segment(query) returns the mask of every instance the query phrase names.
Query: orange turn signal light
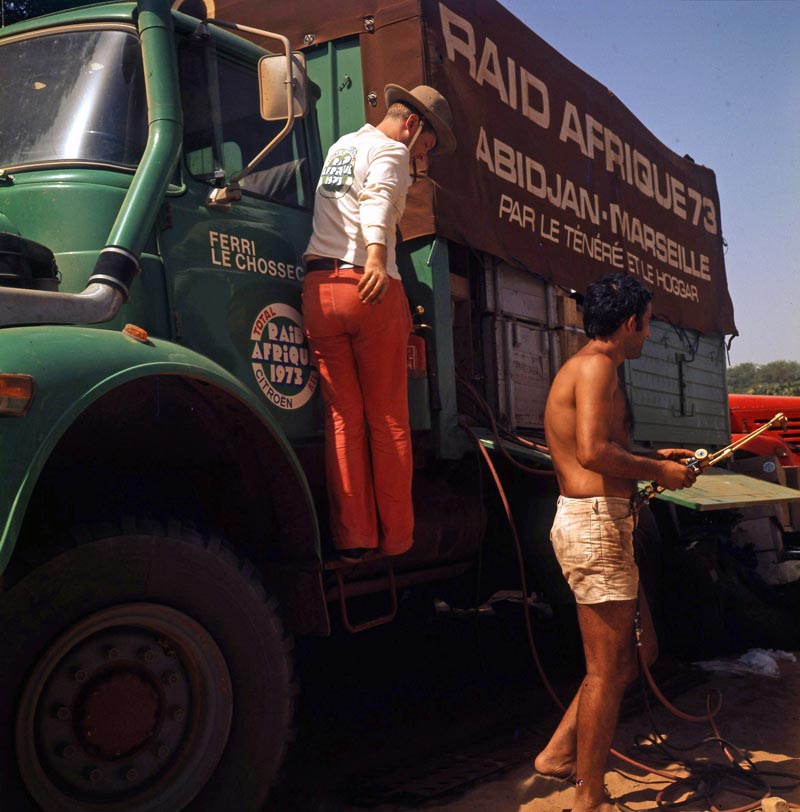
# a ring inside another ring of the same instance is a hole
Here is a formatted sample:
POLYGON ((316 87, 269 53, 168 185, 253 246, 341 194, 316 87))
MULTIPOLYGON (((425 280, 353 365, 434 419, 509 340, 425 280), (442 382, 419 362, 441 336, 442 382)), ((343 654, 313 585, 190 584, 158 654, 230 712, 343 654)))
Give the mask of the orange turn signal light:
POLYGON ((122 333, 136 340, 144 343, 148 341, 148 334, 146 330, 138 326, 128 322, 122 329, 122 333))
POLYGON ((15 416, 20 417, 25 415, 29 409, 33 399, 35 384, 33 377, 29 375, 21 374, 0 373, 0 416, 15 416))

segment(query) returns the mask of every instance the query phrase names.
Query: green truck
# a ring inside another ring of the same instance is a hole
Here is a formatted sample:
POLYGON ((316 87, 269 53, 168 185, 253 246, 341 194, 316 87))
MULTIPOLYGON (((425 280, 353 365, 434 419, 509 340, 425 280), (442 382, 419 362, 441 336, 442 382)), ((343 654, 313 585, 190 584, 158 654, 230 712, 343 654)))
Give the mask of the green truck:
MULTIPOLYGON (((293 706, 291 637, 362 631, 395 617, 398 590, 455 580, 470 572, 489 543, 513 556, 474 439, 498 458, 502 448, 544 476, 521 473, 499 462, 524 538, 544 539, 555 493, 541 434, 547 386, 563 360, 581 345, 580 294, 589 280, 615 269, 635 273, 655 289, 653 335, 645 356, 623 368, 640 444, 720 447, 729 441, 724 339, 735 330, 725 276, 718 198, 713 172, 669 151, 607 90, 555 52, 493 0, 361 2, 209 2, 142 0, 80 7, 17 23, 0 31, 0 634, 0 782, 4 810, 88 811, 262 810, 291 735, 293 706), (416 324, 409 346, 409 393, 414 437, 416 537, 410 554, 343 568, 328 562, 321 410, 301 321, 302 256, 310 231, 314 189, 325 151, 339 135, 382 117, 382 86, 424 82, 443 90, 455 113, 458 153, 419 170, 403 223, 399 263, 416 324)), ((552 570, 537 567, 533 543, 529 562, 537 587, 547 591, 552 570)))

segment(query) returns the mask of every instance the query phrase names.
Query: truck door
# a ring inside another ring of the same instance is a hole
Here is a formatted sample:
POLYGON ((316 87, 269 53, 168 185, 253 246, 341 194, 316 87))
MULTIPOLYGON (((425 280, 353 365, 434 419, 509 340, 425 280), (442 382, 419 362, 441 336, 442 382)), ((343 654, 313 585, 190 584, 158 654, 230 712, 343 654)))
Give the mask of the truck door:
POLYGON ((209 42, 187 38, 178 50, 185 133, 181 192, 167 203, 158 234, 159 247, 165 262, 175 340, 192 347, 233 372, 268 404, 290 437, 308 436, 314 432, 317 374, 311 365, 301 319, 302 254, 310 234, 313 200, 313 187, 303 120, 241 184, 242 198, 226 209, 208 207, 207 192, 246 165, 283 126, 283 122, 266 122, 260 117, 256 49, 240 39, 240 51, 216 48, 209 42))

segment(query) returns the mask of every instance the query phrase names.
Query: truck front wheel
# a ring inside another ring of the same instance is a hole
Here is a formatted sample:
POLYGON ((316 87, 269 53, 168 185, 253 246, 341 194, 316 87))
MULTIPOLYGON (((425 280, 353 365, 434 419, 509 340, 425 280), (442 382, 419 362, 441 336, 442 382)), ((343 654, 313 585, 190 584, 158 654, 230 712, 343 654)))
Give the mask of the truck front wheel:
POLYGON ((220 545, 177 524, 168 527, 129 522, 124 529, 111 529, 51 559, 0 596, 0 649, 5 654, 0 674, 0 771, 4 808, 50 812, 169 812, 225 809, 252 812, 263 808, 270 785, 279 769, 290 732, 293 704, 290 648, 277 616, 275 604, 237 559, 220 545))

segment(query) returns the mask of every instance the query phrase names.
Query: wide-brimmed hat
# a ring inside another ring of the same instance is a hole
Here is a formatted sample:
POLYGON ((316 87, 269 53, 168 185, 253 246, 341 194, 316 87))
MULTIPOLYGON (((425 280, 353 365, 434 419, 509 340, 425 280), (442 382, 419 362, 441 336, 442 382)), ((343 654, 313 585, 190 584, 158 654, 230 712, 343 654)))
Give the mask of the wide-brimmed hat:
POLYGON ((456 140, 453 130, 453 119, 449 104, 442 94, 432 87, 425 85, 420 85, 409 91, 396 84, 389 84, 383 89, 387 108, 396 102, 400 102, 414 108, 434 129, 437 140, 436 147, 428 154, 435 155, 441 155, 453 152, 456 147, 456 140))

